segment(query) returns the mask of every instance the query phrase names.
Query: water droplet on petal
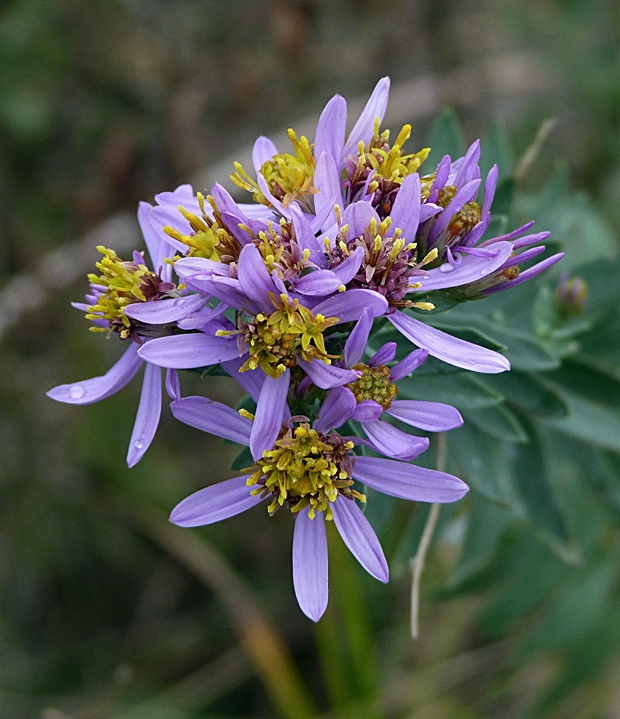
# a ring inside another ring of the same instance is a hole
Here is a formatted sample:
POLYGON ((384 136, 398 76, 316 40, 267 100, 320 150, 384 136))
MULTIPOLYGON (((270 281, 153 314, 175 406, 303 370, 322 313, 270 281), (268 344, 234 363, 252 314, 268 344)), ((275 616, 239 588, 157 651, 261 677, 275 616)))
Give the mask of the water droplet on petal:
POLYGON ((451 272, 455 269, 448 261, 440 266, 439 271, 445 273, 451 272))
POLYGON ((485 276, 487 273, 487 271, 485 270, 481 270, 480 273, 481 276, 485 276))
POLYGON ((81 385, 77 384, 70 387, 69 392, 70 397, 75 400, 80 399, 85 395, 85 390, 81 385))
POLYGON ((140 450, 143 448, 144 444, 142 439, 136 439, 133 444, 135 449, 140 450))

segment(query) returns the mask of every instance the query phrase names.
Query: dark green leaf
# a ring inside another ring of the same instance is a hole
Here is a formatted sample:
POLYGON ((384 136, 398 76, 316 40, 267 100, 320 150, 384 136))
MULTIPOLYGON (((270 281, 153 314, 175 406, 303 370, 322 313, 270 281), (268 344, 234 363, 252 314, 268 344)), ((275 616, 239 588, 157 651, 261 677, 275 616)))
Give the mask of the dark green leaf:
POLYGON ((447 154, 454 160, 461 156, 465 153, 466 146, 462 130, 455 113, 451 108, 447 108, 438 116, 431 127, 427 141, 427 146, 432 148, 424 167, 432 168, 429 172, 435 169, 442 157, 447 154))
POLYGON ((249 447, 243 447, 233 459, 230 465, 230 469, 236 471, 242 470, 251 466, 254 462, 252 455, 250 451, 249 447))
POLYGON ((466 420, 473 422, 478 428, 488 435, 507 442, 518 443, 525 443, 529 440, 527 434, 514 414, 503 405, 498 405, 474 410, 464 410, 463 414, 466 420))
POLYGON ((495 118, 490 124, 481 146, 481 151, 480 166, 483 177, 485 176, 494 164, 497 164, 499 172, 499 179, 502 180, 506 177, 512 175, 514 168, 515 156, 508 135, 502 123, 495 118))
POLYGON ((442 402, 456 406, 457 408, 474 409, 485 407, 496 404, 502 401, 502 396, 498 392, 479 381, 478 377, 470 373, 462 372, 446 375, 437 376, 421 375, 417 369, 411 376, 398 381, 399 398, 404 398, 442 402))
POLYGON ((523 410, 536 415, 554 418, 567 417, 568 411, 566 404, 558 392, 539 379, 536 375, 523 373, 516 371, 512 371, 494 375, 486 375, 478 381, 490 386, 497 392, 502 394, 508 401, 523 410))
POLYGON ((489 500, 506 504, 512 503, 515 498, 511 473, 511 464, 508 460, 507 446, 481 431, 467 421, 464 427, 448 432, 448 447, 449 469, 459 476, 489 500))

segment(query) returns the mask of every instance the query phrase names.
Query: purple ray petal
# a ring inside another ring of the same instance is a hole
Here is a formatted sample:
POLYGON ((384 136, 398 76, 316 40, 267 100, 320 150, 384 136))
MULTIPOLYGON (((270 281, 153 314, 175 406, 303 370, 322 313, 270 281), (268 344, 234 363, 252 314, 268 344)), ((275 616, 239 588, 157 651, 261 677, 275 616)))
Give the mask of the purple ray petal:
POLYGON ((246 357, 242 357, 220 363, 223 368, 244 390, 256 402, 260 394, 260 390, 266 375, 260 368, 243 372, 239 372, 240 367, 244 364, 246 357))
POLYGON ((196 333, 164 337, 151 340, 142 345, 138 353, 141 358, 158 366, 177 369, 186 369, 202 367, 220 363, 239 356, 236 340, 232 337, 218 337, 200 333, 196 333))
POLYGON ((340 323, 355 321, 359 319, 365 308, 369 308, 375 317, 383 315, 388 309, 387 300, 380 294, 371 290, 361 289, 352 289, 334 296, 316 305, 313 309, 315 316, 319 313, 326 317, 338 317, 340 323))
POLYGON ((238 279, 244 293, 252 300, 260 306, 262 310, 269 313, 274 309, 268 293, 278 294, 277 289, 257 247, 253 244, 247 244, 241 251, 238 266, 238 279))
POLYGON ((397 310, 387 318, 400 332, 412 342, 424 349, 437 358, 455 366, 477 372, 492 374, 510 370, 510 364, 507 358, 496 352, 457 338, 412 318, 397 310))
POLYGON ((343 151, 343 156, 357 153, 357 148, 360 141, 365 144, 369 143, 373 136, 375 120, 378 116, 382 122, 387 105, 390 85, 390 81, 388 77, 384 77, 378 82, 360 116, 349 135, 343 151))
POLYGON ((354 365, 360 362, 365 350, 369 335, 373 322, 373 317, 372 312, 369 308, 365 308, 346 342, 344 350, 344 362, 346 367, 350 368, 354 365))
POLYGON ((395 400, 386 411, 392 416, 410 425, 427 431, 436 432, 446 431, 459 427, 463 424, 463 420, 457 409, 444 403, 410 400, 395 400))
MULTIPOLYGON (((246 230, 241 229, 240 225, 248 226, 252 224, 248 218, 225 188, 217 182, 212 187, 211 193, 230 231, 236 239, 240 242, 242 246, 246 244, 250 241, 250 236, 246 230)), ((260 229, 267 229, 266 223, 261 226, 261 223, 256 223, 260 229)))
POLYGON ((309 260, 315 263, 318 267, 323 268, 326 266, 327 262, 323 249, 316 238, 309 221, 298 206, 293 202, 289 207, 297 242, 302 251, 309 250, 310 254, 309 260))
POLYGON ((481 216, 485 217, 490 211, 495 194, 498 182, 499 172, 497 165, 493 165, 487 176, 484 189, 484 198, 481 216))
POLYGON ((498 270, 500 272, 514 266, 519 265, 532 259, 545 251, 546 247, 544 246, 537 246, 539 247, 530 248, 515 256, 510 257, 506 261, 498 270))
POLYGON ((392 382, 396 382, 408 375, 425 362, 428 356, 429 352, 423 348, 419 350, 415 350, 407 355, 404 359, 399 362, 390 369, 390 379, 392 382))
POLYGON ((142 457, 150 445, 157 429, 161 413, 162 385, 161 368, 147 363, 145 369, 140 401, 129 446, 127 457, 128 467, 133 467, 142 457))
POLYGON ((420 179, 418 173, 414 173, 405 178, 397 195, 391 213, 392 222, 389 232, 390 236, 393 235, 396 228, 402 229, 402 237, 407 241, 414 241, 420 220, 420 179))
POLYGON ((128 305, 125 309, 125 314, 135 320, 148 324, 166 324, 174 322, 184 318, 188 314, 197 310, 206 302, 205 298, 199 294, 194 294, 178 298, 136 303, 128 305))
POLYGON ((140 202, 138 212, 138 220, 151 260, 153 268, 157 271, 164 265, 164 259, 167 255, 167 251, 169 244, 155 230, 149 221, 148 216, 153 207, 149 204, 144 202, 140 202))
POLYGON ((173 192, 167 191, 155 195, 155 201, 159 204, 172 204, 176 207, 182 199, 183 201, 190 199, 196 200, 196 199, 192 185, 187 183, 178 186, 173 192))
POLYGON ((420 211, 419 224, 421 224, 432 217, 436 215, 444 209, 440 206, 430 202, 426 202, 421 205, 420 211))
POLYGON ((474 282, 498 270, 512 254, 513 247, 511 242, 493 244, 494 253, 483 256, 466 254, 459 265, 455 267, 448 262, 437 268, 428 271, 428 275, 415 278, 416 282, 420 282, 422 287, 410 289, 414 292, 425 292, 440 289, 455 287, 474 282))
POLYGON ((395 358, 397 347, 397 343, 393 342, 388 342, 381 347, 367 362, 368 366, 373 367, 391 362, 395 358))
POLYGON ((295 284, 294 290, 305 295, 321 297, 336 292, 343 284, 339 276, 330 270, 318 270, 309 273, 301 277, 295 284))
POLYGON ((215 320, 222 319, 226 319, 221 317, 228 307, 225 303, 219 303, 214 309, 208 306, 204 306, 195 312, 191 313, 177 323, 178 329, 189 330, 202 329, 206 327, 215 320))
POLYGON ((301 609, 305 615, 316 622, 320 619, 326 608, 328 599, 328 556, 326 535, 323 514, 318 512, 312 520, 308 516, 309 508, 307 507, 298 513, 295 522, 293 541, 293 580, 295 593, 301 609))
POLYGON ((352 419, 359 422, 370 422, 378 420, 383 411, 383 407, 373 400, 362 400, 355 408, 351 418, 352 419))
POLYGON ((452 183, 457 186, 461 185, 465 181, 465 176, 468 170, 479 161, 480 155, 480 141, 476 140, 469 147, 465 155, 459 163, 458 159, 453 166, 454 168, 458 164, 459 169, 452 183))
POLYGON ((227 480, 207 487, 194 493, 179 503, 173 510, 169 518, 170 522, 182 527, 193 527, 211 524, 236 515, 254 506, 262 501, 260 497, 250 495, 251 488, 246 485, 249 474, 227 480))
POLYGON ((282 423, 290 381, 290 371, 286 370, 278 379, 266 376, 263 382, 258 399, 256 412, 250 438, 250 449, 253 457, 256 461, 261 458, 264 451, 272 448, 280 430, 282 423))
POLYGON ((344 424, 351 416, 356 407, 357 403, 353 394, 348 388, 342 387, 337 387, 329 391, 320 409, 319 414, 312 427, 319 432, 326 433, 331 429, 336 429, 344 424))
POLYGON ((354 238, 362 235, 364 231, 368 228, 373 220, 379 225, 380 219, 377 213, 371 205, 365 201, 359 201, 348 205, 343 214, 343 223, 348 226, 348 238, 354 238))
POLYGON ((121 358, 105 375, 87 380, 69 384, 59 385, 46 393, 50 398, 67 403, 79 405, 94 403, 110 396, 124 387, 135 376, 144 361, 137 355, 138 345, 132 342, 121 358))
POLYGON ((249 445, 252 423, 249 419, 243 417, 235 410, 221 403, 199 396, 191 396, 172 402, 170 408, 175 418, 188 425, 207 433, 247 446, 249 445))
POLYGON ((333 206, 335 197, 335 201, 341 208, 344 206, 340 181, 340 175, 333 156, 327 152, 323 152, 319 158, 315 171, 314 182, 318 192, 314 197, 315 210, 318 215, 328 203, 333 206))
POLYGON ((439 503, 446 503, 456 501, 462 498, 469 490, 468 486, 455 476, 446 473, 428 469, 405 463, 386 459, 360 456, 355 459, 353 471, 354 478, 364 484, 385 494, 409 500, 439 503))
POLYGON ((430 247, 452 220, 455 214, 459 212, 466 203, 471 201, 475 197, 480 185, 480 180, 474 180, 461 187, 442 213, 435 221, 429 233, 428 240, 430 247))
POLYGON ((518 277, 514 279, 488 288, 481 292, 482 295, 490 294, 516 286, 533 278, 559 261, 564 257, 564 253, 559 253, 548 258, 520 273, 518 277))
POLYGON ((404 460, 412 460, 427 449, 429 445, 429 439, 414 436, 404 432, 382 420, 377 420, 370 422, 366 422, 362 424, 364 431, 377 451, 387 456, 404 460))
POLYGON ((259 136, 254 144, 252 152, 252 160, 255 171, 258 175, 263 164, 269 160, 278 153, 276 146, 270 139, 264 136, 259 136))
POLYGON ((514 241, 513 246, 515 250, 541 242, 547 239, 552 233, 548 231, 541 232, 532 234, 519 238, 514 241))
POLYGON ((337 500, 331 506, 336 526, 344 542, 354 556, 369 574, 385 584, 389 581, 389 572, 387 562, 377 536, 362 511, 354 501, 339 496, 337 500))
POLYGON ((207 276, 211 274, 215 275, 228 277, 230 273, 230 269, 229 265, 198 257, 186 257, 176 261, 174 268, 176 273, 181 279, 185 279, 195 274, 207 276))
POLYGON ((156 236, 161 237, 170 246, 182 254, 185 254, 188 250, 187 246, 178 240, 171 237, 164 231, 164 227, 170 226, 182 233, 184 235, 190 235, 193 231, 187 219, 175 208, 158 206, 150 208, 144 211, 144 216, 154 231, 156 236))
POLYGON ((167 369, 165 383, 167 393, 170 398, 177 401, 181 399, 181 387, 179 377, 177 371, 172 369, 167 369))
POLYGON ((317 125, 314 146, 314 156, 320 158, 324 151, 328 152, 338 163, 341 157, 344 145, 345 137, 347 113, 347 107, 345 99, 339 95, 335 95, 327 104, 321 114, 317 125))
POLYGON ((364 249, 361 247, 357 247, 349 256, 346 260, 332 270, 332 271, 339 279, 342 285, 348 284, 358 272, 364 257, 364 249))
POLYGON ((354 382, 358 379, 359 375, 357 372, 339 367, 317 360, 309 362, 298 358, 297 363, 306 373, 312 380, 316 386, 322 389, 329 389, 354 382))
POLYGON ((219 300, 238 310, 244 310, 252 314, 258 314, 262 309, 261 305, 251 300, 242 290, 239 281, 231 278, 211 276, 203 279, 198 276, 193 276, 185 281, 189 289, 193 288, 201 292, 207 293, 219 300))

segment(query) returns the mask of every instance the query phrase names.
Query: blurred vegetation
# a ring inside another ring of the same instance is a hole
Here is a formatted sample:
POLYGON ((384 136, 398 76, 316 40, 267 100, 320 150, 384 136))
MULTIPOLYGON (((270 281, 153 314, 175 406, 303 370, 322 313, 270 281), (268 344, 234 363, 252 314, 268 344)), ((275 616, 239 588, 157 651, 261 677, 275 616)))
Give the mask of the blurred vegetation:
MULTIPOLYGON (((613 0, 374 2, 367 0, 116 0, 105 4, 84 0, 12 0, 0 7, 0 221, 0 281, 34 269, 50 249, 72 241, 118 210, 134 211, 138 201, 175 186, 262 133, 268 134, 321 107, 335 91, 350 97, 367 92, 384 73, 396 84, 424 75, 439 80, 459 68, 484 73, 507 57, 528 57, 546 88, 469 103, 467 82, 455 107, 462 130, 447 113, 426 130, 439 150, 482 135, 488 165, 500 161, 503 180, 497 222, 513 226, 532 217, 567 249, 565 268, 585 278, 591 291, 583 313, 570 323, 549 313, 556 275, 434 319, 437 325, 509 350, 515 371, 507 377, 419 376, 410 392, 452 402, 467 413, 468 424, 448 437, 450 467, 473 485, 467 501, 444 511, 423 579, 421 641, 408 637, 409 559, 414 554, 428 508, 373 498, 369 505, 393 572, 387 588, 366 576, 338 541, 330 542, 331 594, 328 612, 315 628, 298 609, 291 589, 291 518, 282 512, 271 520, 258 510, 203 530, 177 530, 166 523, 167 511, 186 494, 225 476, 236 449, 176 422, 165 412, 155 444, 131 472, 123 464, 139 392, 136 383, 103 403, 79 408, 53 403, 43 393, 55 384, 106 372, 119 347, 87 332, 83 318, 68 306, 83 294, 86 282, 75 283, 25 315, 2 341, 0 399, 0 716, 18 719, 187 719, 226 717, 404 717, 419 719, 551 718, 598 719, 619 716, 620 612, 620 330, 617 246, 620 212, 620 12, 613 0), (558 122, 527 167, 521 161, 545 118, 558 122)), ((184 389, 233 404, 239 396, 231 380, 184 378, 184 389)))

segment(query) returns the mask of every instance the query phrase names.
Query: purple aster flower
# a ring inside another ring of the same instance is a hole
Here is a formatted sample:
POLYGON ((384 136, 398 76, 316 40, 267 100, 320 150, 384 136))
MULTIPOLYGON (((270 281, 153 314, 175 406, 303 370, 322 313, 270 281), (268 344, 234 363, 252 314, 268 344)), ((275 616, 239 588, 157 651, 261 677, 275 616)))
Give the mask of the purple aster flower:
POLYGON ((296 595, 302 610, 312 621, 318 621, 326 609, 328 594, 328 568, 325 520, 333 520, 346 545, 364 568, 375 578, 387 583, 389 576, 387 562, 376 535, 357 503, 366 498, 354 488, 354 480, 389 495, 410 500, 445 503, 461 499, 469 489, 460 479, 448 474, 389 459, 355 455, 353 438, 343 437, 327 428, 322 431, 310 426, 307 417, 272 417, 271 422, 275 429, 268 436, 261 430, 262 440, 253 442, 257 421, 247 412, 238 413, 226 406, 201 397, 189 397, 171 403, 172 412, 178 419, 199 429, 250 447, 254 462, 243 475, 200 490, 182 501, 171 513, 170 521, 182 527, 194 527, 213 523, 238 514, 265 500, 269 500, 268 512, 272 514, 286 505, 296 517, 293 542, 293 579, 296 595))
MULTIPOLYGON (((159 335, 168 333, 178 320, 205 304, 204 298, 198 294, 181 294, 171 280, 172 268, 165 261, 172 250, 152 229, 146 217, 147 204, 142 202, 138 217, 155 271, 148 270, 142 253, 134 252, 132 261, 122 261, 114 252, 103 247, 98 248, 104 257, 97 265, 101 275, 89 274, 91 286, 85 303, 73 303, 74 307, 86 312, 86 317, 94 323, 90 330, 117 335, 129 344, 122 357, 105 375, 87 380, 58 386, 48 392, 48 396, 58 401, 79 405, 94 403, 112 395, 127 385, 144 364, 145 369, 141 395, 126 462, 131 467, 141 459, 152 441, 160 419, 162 396, 162 369, 138 356, 138 350, 159 335)), ((166 375, 166 388, 172 399, 179 399, 180 393, 176 373, 170 369, 166 375)))
POLYGON ((366 363, 361 362, 372 325, 372 315, 365 311, 345 343, 343 366, 358 371, 361 376, 353 382, 329 390, 314 426, 319 431, 340 428, 347 420, 354 420, 360 423, 368 439, 365 443, 373 449, 395 459, 412 460, 428 448, 428 439, 414 436, 399 429, 380 418, 384 412, 408 425, 433 432, 442 432, 461 426, 463 422, 461 415, 454 407, 442 403, 411 400, 397 400, 397 381, 410 374, 425 361, 428 355, 428 350, 415 350, 393 366, 387 367, 396 355, 396 343, 385 343, 366 363))

